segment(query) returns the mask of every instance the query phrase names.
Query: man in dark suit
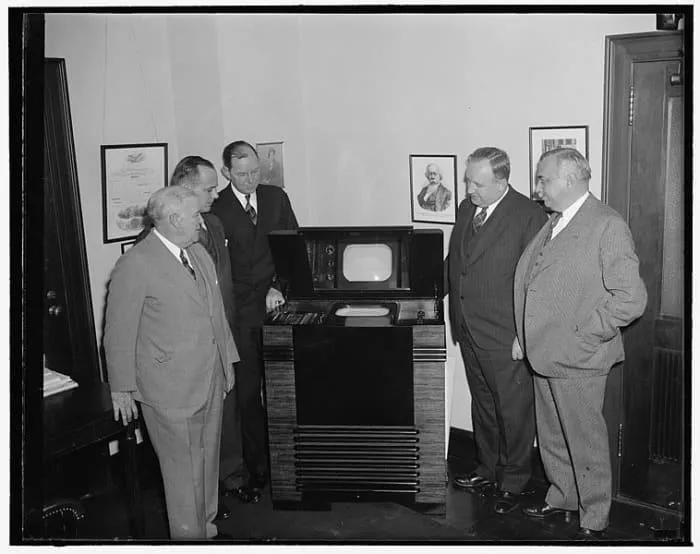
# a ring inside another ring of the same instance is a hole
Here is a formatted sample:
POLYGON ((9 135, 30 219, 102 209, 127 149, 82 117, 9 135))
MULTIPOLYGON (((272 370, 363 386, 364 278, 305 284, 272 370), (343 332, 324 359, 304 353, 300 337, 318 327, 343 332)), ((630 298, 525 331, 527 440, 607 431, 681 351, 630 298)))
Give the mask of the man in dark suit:
POLYGON ((163 479, 171 539, 214 538, 218 534, 214 523, 218 507, 218 479, 223 399, 234 383, 233 364, 239 357, 225 314, 214 265, 206 251, 197 241, 201 222, 199 202, 195 194, 184 187, 175 186, 157 190, 148 201, 148 215, 154 226, 147 236, 118 260, 110 280, 105 323, 104 344, 115 419, 121 417, 125 425, 137 415, 136 401, 141 402, 141 411, 159 462, 163 479))
POLYGON ((223 152, 222 174, 230 183, 221 191, 211 210, 222 222, 228 244, 236 306, 234 335, 240 352, 241 360, 235 367, 237 382, 236 392, 241 418, 244 459, 250 475, 250 487, 257 489, 264 488, 268 478, 265 415, 262 405, 261 392, 263 369, 261 345, 263 323, 267 312, 283 304, 285 300, 281 291, 274 284, 275 269, 266 234, 274 230, 296 229, 298 224, 289 199, 282 188, 260 184, 260 163, 256 150, 246 141, 235 141, 226 146, 223 152))
POLYGON ((535 191, 554 215, 527 247, 518 263, 514 283, 514 294, 517 334, 513 344, 513 359, 527 357, 535 373, 534 383, 538 444, 547 478, 551 484, 543 504, 525 508, 525 515, 540 519, 578 511, 580 526, 577 538, 588 540, 601 538, 608 523, 612 480, 608 435, 603 409, 607 376, 612 366, 625 358, 620 328, 640 317, 646 307, 647 293, 639 274, 639 264, 630 230, 620 215, 591 195, 588 189, 591 171, 587 160, 576 149, 564 148, 543 153, 537 166, 535 191))
MULTIPOLYGON (((170 186, 182 186, 192 191, 198 199, 202 218, 202 226, 197 241, 204 246, 214 262, 227 320, 232 331, 235 332, 234 319, 235 315, 233 285, 224 229, 218 218, 210 213, 211 205, 218 197, 218 174, 213 164, 208 159, 192 155, 180 160, 174 170, 170 180, 170 186)), ((234 387, 224 400, 220 464, 221 492, 228 496, 233 496, 245 503, 254 503, 260 500, 260 492, 248 486, 249 476, 244 462, 240 421, 234 387)), ((218 515, 218 519, 227 519, 231 513, 222 501, 218 515)), ((139 242, 150 233, 152 225, 148 224, 135 241, 139 242)))
POLYGON ((477 467, 469 474, 456 477, 453 483, 460 488, 472 490, 498 484, 498 490, 494 510, 501 515, 518 507, 519 496, 531 477, 531 452, 534 441, 534 420, 532 378, 525 362, 511 360, 511 349, 515 331, 513 307, 513 278, 516 264, 523 250, 547 219, 544 212, 537 204, 511 188, 509 184, 510 162, 506 152, 494 147, 484 147, 476 150, 468 157, 465 178, 469 198, 461 203, 450 241, 448 263, 451 326, 461 350, 472 400, 472 422, 477 451, 477 467))

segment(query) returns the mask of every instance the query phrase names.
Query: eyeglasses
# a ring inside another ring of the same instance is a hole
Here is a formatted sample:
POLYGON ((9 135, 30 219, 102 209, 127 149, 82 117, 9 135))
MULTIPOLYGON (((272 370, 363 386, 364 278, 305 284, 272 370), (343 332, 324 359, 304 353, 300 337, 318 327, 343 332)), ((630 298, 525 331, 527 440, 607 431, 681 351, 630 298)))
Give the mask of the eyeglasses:
POLYGON ((237 172, 233 174, 238 180, 242 180, 247 178, 250 182, 251 181, 258 178, 260 173, 260 169, 259 167, 255 169, 247 172, 237 172))

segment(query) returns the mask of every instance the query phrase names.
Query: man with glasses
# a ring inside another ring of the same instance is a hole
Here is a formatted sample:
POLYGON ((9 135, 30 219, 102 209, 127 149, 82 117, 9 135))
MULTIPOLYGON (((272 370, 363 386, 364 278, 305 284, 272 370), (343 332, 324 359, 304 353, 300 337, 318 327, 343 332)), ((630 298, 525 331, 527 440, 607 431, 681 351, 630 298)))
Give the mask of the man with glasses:
MULTIPOLYGON (((275 269, 266 234, 274 230, 295 230, 298 224, 289 199, 282 188, 260 184, 260 163, 257 152, 252 145, 244 141, 235 141, 224 147, 222 174, 229 182, 212 206, 211 211, 223 224, 230 258, 235 300, 234 336, 242 360, 235 365, 236 379, 236 391, 242 429, 244 459, 250 476, 249 485, 252 489, 263 489, 268 480, 265 420, 261 399, 263 368, 261 348, 263 323, 267 312, 283 304, 285 300, 279 288, 273 283, 275 269)), ((223 486, 228 486, 225 480, 223 486)))

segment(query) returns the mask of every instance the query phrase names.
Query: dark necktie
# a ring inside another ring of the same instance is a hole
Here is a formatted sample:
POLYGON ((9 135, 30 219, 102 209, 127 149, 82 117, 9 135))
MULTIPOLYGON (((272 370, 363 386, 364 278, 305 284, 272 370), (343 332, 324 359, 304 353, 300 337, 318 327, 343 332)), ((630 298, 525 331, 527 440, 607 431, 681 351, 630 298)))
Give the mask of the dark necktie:
POLYGON ((562 215, 560 212, 552 212, 549 222, 550 225, 543 247, 546 246, 552 237, 554 227, 555 227, 562 215))
POLYGON ((485 221, 487 213, 487 208, 482 206, 480 210, 473 219, 473 230, 476 232, 481 228, 485 221))
POLYGON ((246 204, 245 209, 246 212, 249 216, 254 226, 257 222, 257 214, 253 206, 251 205, 250 200, 250 194, 246 194, 245 196, 246 200, 246 204))
POLYGON ((185 268, 188 270, 192 277, 196 280, 196 276, 195 272, 193 268, 190 264, 186 256, 185 255, 184 250, 180 249, 180 259, 185 268))

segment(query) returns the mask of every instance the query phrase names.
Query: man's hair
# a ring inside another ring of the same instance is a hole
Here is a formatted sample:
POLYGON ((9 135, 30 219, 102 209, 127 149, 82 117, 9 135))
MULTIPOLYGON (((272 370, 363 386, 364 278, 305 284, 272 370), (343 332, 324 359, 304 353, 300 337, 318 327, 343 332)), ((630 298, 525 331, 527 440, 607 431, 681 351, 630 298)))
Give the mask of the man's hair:
POLYGON ((234 158, 240 159, 249 157, 251 150, 257 160, 258 156, 256 149, 252 145, 245 141, 239 140, 230 143, 223 149, 222 160, 225 167, 230 169, 231 165, 231 159, 234 158))
POLYGON ((197 198, 195 193, 186 187, 178 185, 157 189, 150 197, 147 204, 147 214, 149 218, 157 228, 159 223, 167 219, 170 215, 179 211, 185 199, 191 197, 197 198))
POLYGON ((490 164, 493 174, 496 179, 504 179, 508 181, 510 174, 510 163, 509 158, 506 152, 496 147, 482 147, 477 149, 468 156, 467 163, 475 161, 488 160, 490 164))
POLYGON ((541 162, 547 158, 554 156, 557 163, 557 168, 560 176, 563 163, 567 165, 570 173, 579 181, 583 181, 588 182, 591 177, 591 169, 588 160, 577 150, 573 148, 558 148, 546 152, 541 155, 539 162, 541 162))
POLYGON ((431 166, 435 167, 435 171, 440 177, 442 180, 442 175, 440 167, 436 164, 432 163, 429 163, 426 167, 425 174, 426 178, 430 172, 430 168, 431 166))
POLYGON ((169 182, 170 186, 190 186, 196 184, 200 176, 200 166, 208 167, 216 171, 214 165, 208 160, 199 156, 194 155, 186 157, 179 161, 174 170, 169 182))

